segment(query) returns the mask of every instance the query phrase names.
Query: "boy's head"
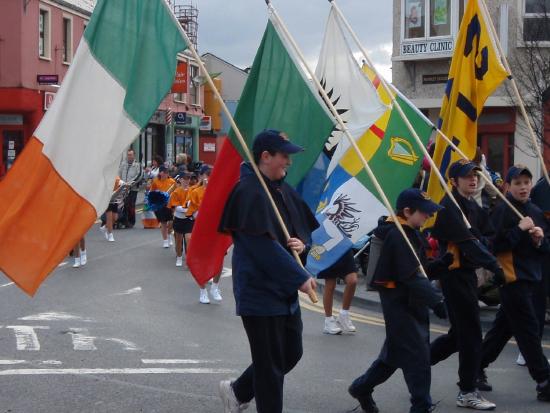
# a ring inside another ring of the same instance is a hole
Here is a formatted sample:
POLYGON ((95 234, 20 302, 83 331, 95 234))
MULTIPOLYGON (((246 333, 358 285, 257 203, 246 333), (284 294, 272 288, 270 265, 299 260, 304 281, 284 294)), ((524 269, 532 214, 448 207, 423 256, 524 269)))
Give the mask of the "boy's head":
POLYGON ((285 177, 287 168, 291 165, 290 154, 298 153, 304 150, 303 148, 290 142, 286 134, 277 130, 267 129, 258 134, 254 139, 253 148, 253 152, 254 160, 264 174, 271 180, 279 180, 285 177))
POLYGON ((526 166, 522 165, 515 165, 510 168, 506 176, 506 181, 509 186, 509 191, 513 198, 518 201, 522 202, 526 202, 529 200, 530 194, 532 187, 532 174, 526 166))
POLYGON ((168 170, 166 166, 162 165, 160 167, 159 165, 158 173, 159 171, 158 175, 160 179, 164 179, 168 177, 168 170))
POLYGON ((448 175, 453 186, 456 187, 459 193, 467 197, 471 196, 476 192, 478 185, 478 177, 477 173, 481 171, 481 169, 475 162, 464 159, 457 161, 450 165, 448 175))
POLYGON ((411 188, 405 190, 400 193, 397 199, 396 204, 397 215, 406 220, 409 225, 414 228, 421 228, 429 218, 435 213, 443 208, 439 205, 433 202, 427 194, 419 189, 415 188, 411 188))
POLYGON ((185 187, 189 186, 191 175, 190 173, 184 173, 179 176, 178 180, 181 186, 185 187))

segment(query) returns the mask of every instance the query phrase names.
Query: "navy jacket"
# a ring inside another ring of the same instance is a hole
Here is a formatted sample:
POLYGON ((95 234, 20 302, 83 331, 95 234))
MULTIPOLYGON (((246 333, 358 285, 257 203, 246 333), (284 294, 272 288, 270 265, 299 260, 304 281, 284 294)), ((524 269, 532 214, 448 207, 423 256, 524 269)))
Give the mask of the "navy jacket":
MULTIPOLYGON (((245 163, 241 165, 241 177, 231 194, 226 204, 219 227, 219 231, 231 234, 234 242, 233 261, 233 284, 237 316, 272 316, 289 315, 295 313, 299 307, 297 289, 309 278, 309 274, 298 264, 286 246, 286 240, 266 195, 257 178, 249 165, 245 163)), ((273 182, 263 177, 291 236, 301 239, 307 245, 311 245, 311 232, 319 226, 314 216, 298 194, 285 182, 273 182)), ((307 251, 303 251, 302 258, 307 257, 307 251)))
POLYGON ((536 225, 542 228, 546 237, 539 248, 534 245, 528 231, 522 231, 518 226, 520 218, 504 203, 497 205, 490 216, 493 224, 498 230, 494 242, 494 252, 504 271, 507 283, 518 280, 533 281, 540 281, 542 276, 542 263, 546 254, 550 253, 549 232, 548 224, 541 209, 530 201, 523 203, 516 201, 511 195, 506 196, 522 215, 531 217, 536 225))

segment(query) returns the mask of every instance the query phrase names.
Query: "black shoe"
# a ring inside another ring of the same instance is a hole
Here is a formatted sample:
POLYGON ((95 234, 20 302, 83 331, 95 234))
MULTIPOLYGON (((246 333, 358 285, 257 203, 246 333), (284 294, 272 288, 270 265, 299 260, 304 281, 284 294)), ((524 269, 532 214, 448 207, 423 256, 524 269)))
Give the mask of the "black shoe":
POLYGON ((485 391, 487 392, 492 391, 492 385, 488 383, 487 375, 486 374, 484 370, 482 370, 480 374, 479 374, 476 382, 476 386, 479 391, 485 391))
POLYGON ((550 380, 547 380, 545 385, 537 385, 536 392, 537 390, 537 399, 540 401, 550 402, 550 380))
POLYGON ((359 402, 361 407, 365 413, 378 413, 379 410, 372 396, 372 392, 366 394, 358 395, 353 392, 350 387, 348 390, 349 394, 359 402))

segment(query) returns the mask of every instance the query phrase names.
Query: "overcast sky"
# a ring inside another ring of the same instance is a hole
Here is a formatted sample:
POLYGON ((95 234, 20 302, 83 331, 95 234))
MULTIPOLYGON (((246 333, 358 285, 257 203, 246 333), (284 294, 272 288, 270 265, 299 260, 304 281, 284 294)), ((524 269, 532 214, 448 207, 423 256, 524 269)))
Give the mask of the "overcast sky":
MULTIPOLYGON (((191 0, 199 10, 199 23, 198 44, 200 54, 210 52, 239 67, 244 68, 251 65, 267 22, 267 8, 264 0, 191 0)), ((338 4, 356 32, 363 45, 368 51, 370 57, 384 76, 391 80, 392 9, 393 0, 338 0, 338 4)), ((317 61, 329 9, 329 0, 273 0, 272 3, 294 37, 313 69, 317 61)), ((190 0, 178 0, 178 3, 189 4, 190 0)))

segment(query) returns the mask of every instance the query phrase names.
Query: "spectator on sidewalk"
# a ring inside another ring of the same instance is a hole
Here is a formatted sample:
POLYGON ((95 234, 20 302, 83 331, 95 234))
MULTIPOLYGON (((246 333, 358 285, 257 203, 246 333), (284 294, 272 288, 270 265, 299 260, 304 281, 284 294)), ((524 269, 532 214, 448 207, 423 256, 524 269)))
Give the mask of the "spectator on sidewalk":
POLYGON ((127 152, 126 161, 123 161, 119 168, 119 176, 124 182, 131 183, 128 194, 125 199, 124 204, 124 215, 122 224, 127 228, 132 228, 135 224, 136 219, 135 212, 135 208, 139 186, 143 177, 143 171, 141 163, 135 159, 135 153, 133 149, 129 149, 127 152))

